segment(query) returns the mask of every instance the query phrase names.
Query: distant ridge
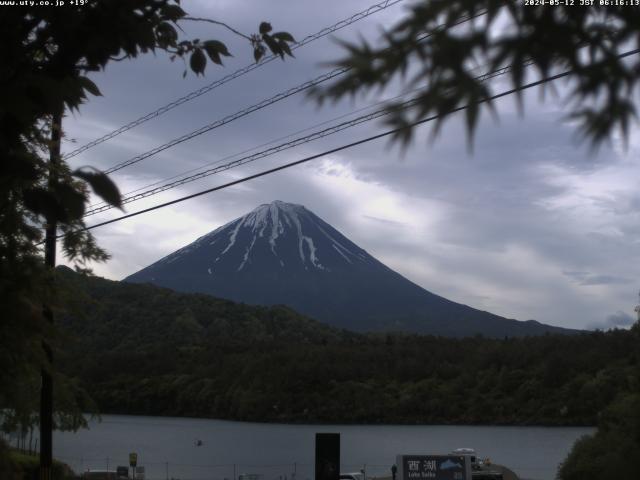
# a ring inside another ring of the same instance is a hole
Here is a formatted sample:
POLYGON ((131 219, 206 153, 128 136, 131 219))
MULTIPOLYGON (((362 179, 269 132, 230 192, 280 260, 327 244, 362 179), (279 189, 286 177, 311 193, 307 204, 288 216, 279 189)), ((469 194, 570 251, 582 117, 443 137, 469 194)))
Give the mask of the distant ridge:
POLYGON ((572 333, 577 332, 532 321, 522 322, 505 318, 445 299, 420 287, 384 265, 303 206, 277 201, 264 204, 128 277, 123 281, 141 283, 147 282, 185 292, 199 292, 249 304, 268 305, 283 304, 311 317, 337 327, 358 331, 399 331, 459 337, 479 334, 494 337, 536 335, 548 333, 572 333))

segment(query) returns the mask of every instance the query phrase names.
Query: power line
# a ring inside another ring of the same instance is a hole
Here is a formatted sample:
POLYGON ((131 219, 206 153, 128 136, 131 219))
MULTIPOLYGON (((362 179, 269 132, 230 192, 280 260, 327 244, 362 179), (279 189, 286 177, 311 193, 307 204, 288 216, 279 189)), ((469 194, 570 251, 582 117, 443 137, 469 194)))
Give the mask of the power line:
MULTIPOLYGON (((83 231, 90 230, 156 210, 194 198, 233 186, 295 166, 299 165, 330 154, 335 153, 366 143, 401 132, 403 130, 427 123, 443 116, 458 112, 467 108, 472 104, 467 104, 450 110, 444 114, 431 116, 399 128, 393 129, 347 144, 276 167, 215 187, 211 188, 145 209, 93 225, 84 228, 83 231)), ((500 98, 568 76, 575 72, 574 68, 564 72, 523 85, 477 101, 473 104, 480 104, 500 98)), ((618 55, 618 59, 639 53, 640 49, 635 49, 618 55)))
MULTIPOLYGON (((300 134, 345 118, 385 103, 385 101, 381 101, 349 112, 319 123, 263 143, 233 154, 229 154, 219 159, 209 162, 205 164, 176 174, 171 176, 134 189, 122 194, 124 204, 131 197, 138 192, 152 188, 163 183, 188 175, 197 172, 202 173, 203 169, 215 165, 219 165, 225 161, 255 152, 264 147, 267 147, 300 134)), ((92 214, 97 209, 110 204, 105 201, 98 201, 89 206, 85 216, 92 214)), ((390 101, 399 98, 411 92, 406 92, 396 97, 392 97, 390 101)))
MULTIPOLYGON (((117 165, 104 173, 110 173, 142 160, 170 147, 230 122, 247 114, 276 102, 309 87, 309 82, 319 81, 315 84, 324 81, 326 75, 333 77, 339 68, 328 74, 322 75, 311 81, 293 88, 245 109, 192 132, 170 142, 117 165)), ((486 10, 482 10, 471 16, 463 16, 454 23, 448 25, 444 23, 439 25, 429 32, 422 35, 417 41, 424 40, 443 28, 451 28, 462 24, 470 20, 486 14, 486 10)), ((294 135, 308 130, 315 127, 311 127, 265 143, 259 146, 225 157, 215 162, 210 162, 204 166, 211 165, 243 154, 261 147, 272 144, 281 139, 288 138, 294 135)), ((187 171, 136 189, 127 193, 134 193, 186 174, 200 170, 205 166, 192 169, 187 171)), ((87 215, 94 213, 95 209, 107 204, 107 202, 99 202, 92 205, 87 215)), ((330 121, 336 120, 372 107, 368 106, 338 117, 330 121)), ((320 126, 330 122, 326 121, 315 126, 320 126)), ((401 95, 391 99, 399 98, 401 95)))
MULTIPOLYGON (((131 195, 127 195, 121 200, 124 204, 144 198, 192 181, 260 159, 332 134, 388 113, 383 109, 339 124, 290 141, 282 143, 276 146, 247 155, 226 164, 217 166, 163 185, 155 188, 149 188, 163 182, 163 180, 150 185, 148 190, 141 193, 132 194, 140 190, 144 190, 147 186, 133 191, 131 195)), ((88 216, 108 210, 114 207, 106 202, 102 203, 87 211, 84 216, 88 216)), ((190 171, 168 178, 165 182, 189 173, 190 171)), ((226 159, 236 157, 243 154, 239 153, 225 158, 226 159)), ((222 163, 220 161, 216 161, 209 164, 210 165, 222 163)), ((340 117, 351 115, 356 112, 351 112, 340 117)), ((202 166, 192 171, 202 170, 202 166)), ((283 138, 293 137, 294 133, 283 138)), ((242 153, 257 149, 257 147, 248 150, 242 153)), ((272 145, 275 141, 267 143, 272 145)))
MULTIPOLYGON (((202 127, 189 133, 183 135, 141 154, 119 163, 105 171, 106 174, 112 173, 137 163, 170 148, 246 116, 313 87, 338 76, 350 70, 350 67, 341 67, 324 74, 320 75, 314 79, 303 83, 263 100, 258 103, 202 127)), ((443 23, 439 25, 431 31, 424 34, 416 41, 422 41, 430 37, 435 32, 444 28, 451 28, 459 25, 479 16, 484 15, 487 11, 482 11, 473 15, 465 16, 459 19, 456 23, 449 25, 443 23)))
POLYGON ((237 112, 215 121, 196 130, 181 136, 114 166, 104 171, 104 173, 109 174, 130 166, 174 146, 189 140, 241 118, 294 95, 335 77, 347 71, 349 69, 342 67, 319 76, 314 79, 294 87, 237 112))
MULTIPOLYGON (((396 99, 406 95, 413 92, 407 92, 395 97, 368 105, 319 123, 263 143, 236 153, 227 155, 215 161, 209 162, 202 166, 196 167, 171 176, 131 190, 123 194, 123 198, 127 198, 140 191, 154 187, 160 184, 201 170, 207 167, 218 164, 231 159, 268 146, 308 131, 361 112, 367 110, 384 103, 387 101, 396 99)), ((103 205, 108 205, 108 202, 102 201, 98 201, 89 206, 88 212, 103 205)))
MULTIPOLYGON (((63 156, 62 160, 66 160, 78 155, 83 152, 152 119, 158 117, 179 106, 221 86, 274 60, 280 56, 273 54, 263 59, 260 63, 252 63, 230 74, 161 107, 84 145, 63 156)), ((304 38, 299 42, 292 46, 290 50, 295 50, 305 45, 341 29, 369 16, 399 3, 404 0, 385 0, 336 23, 304 38)))
MULTIPOLYGON (((240 158, 229 163, 208 169, 193 175, 187 176, 175 181, 123 198, 122 204, 130 203, 197 180, 224 171, 228 170, 289 149, 339 132, 346 129, 377 119, 390 113, 385 107, 375 111, 312 133, 249 155, 240 158)), ((513 66, 506 66, 497 70, 475 77, 476 80, 483 82, 504 74, 510 70, 513 66)), ((90 216, 114 208, 112 205, 106 203, 87 211, 84 216, 90 216)), ((401 108, 408 108, 416 104, 416 99, 411 99, 401 104, 401 108)), ((389 101, 423 89, 418 89, 411 92, 407 92, 392 99, 383 101, 378 103, 385 103, 389 101)), ((525 67, 530 66, 530 61, 522 65, 525 67)))

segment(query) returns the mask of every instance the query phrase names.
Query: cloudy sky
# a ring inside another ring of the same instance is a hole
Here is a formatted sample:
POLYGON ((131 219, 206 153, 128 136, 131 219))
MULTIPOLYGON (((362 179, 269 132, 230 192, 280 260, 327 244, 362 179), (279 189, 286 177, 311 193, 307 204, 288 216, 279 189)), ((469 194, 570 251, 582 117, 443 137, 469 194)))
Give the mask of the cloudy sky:
MULTIPOLYGON (((462 118, 453 115, 434 144, 428 142, 429 128, 417 129, 415 142, 405 153, 382 139, 237 186, 94 230, 99 243, 114 256, 108 263, 93 266, 97 274, 117 281, 261 204, 277 199, 306 206, 378 259, 429 291, 506 317, 578 328, 607 328, 631 324, 640 284, 637 274, 640 263, 640 162, 640 137, 636 124, 627 149, 618 138, 594 154, 576 139, 574 127, 563 119, 562 103, 550 96, 541 104, 540 92, 531 89, 525 95, 525 115, 521 118, 511 97, 498 101, 499 121, 483 115, 472 153, 467 148, 462 118)), ((361 36, 376 43, 382 26, 389 27, 405 15, 407 0, 296 50, 296 59, 271 62, 71 159, 72 166, 90 165, 105 169, 321 75, 343 53, 335 39, 354 40, 361 36)), ((163 54, 113 64, 92 77, 104 94, 65 119, 66 141, 62 152, 68 152, 180 97, 252 63, 248 42, 211 24, 183 24, 187 37, 224 40, 234 55, 222 68, 208 65, 205 77, 181 76, 185 66, 163 54)), ((246 151, 252 153, 341 121, 375 109, 376 103, 401 92, 393 88, 383 93, 320 108, 302 95, 296 95, 117 172, 112 177, 125 193, 246 151)), ((369 7, 375 0, 346 2, 193 0, 182 3, 190 15, 221 20, 244 32, 253 33, 263 19, 301 39, 369 7)), ((385 127, 379 122, 368 123, 128 205, 127 213, 239 178, 381 132, 385 127)), ((90 225, 122 214, 114 210, 88 218, 90 225)), ((496 91, 500 91, 500 79, 494 81, 496 91)))

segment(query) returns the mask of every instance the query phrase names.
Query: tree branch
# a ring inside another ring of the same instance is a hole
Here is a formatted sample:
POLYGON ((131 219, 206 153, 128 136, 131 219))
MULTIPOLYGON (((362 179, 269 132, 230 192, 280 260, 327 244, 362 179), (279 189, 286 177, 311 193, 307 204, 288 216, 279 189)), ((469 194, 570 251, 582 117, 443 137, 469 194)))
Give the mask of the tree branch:
POLYGON ((210 19, 197 17, 183 17, 178 20, 202 21, 215 24, 226 28, 232 32, 250 41, 251 41, 251 37, 248 36, 242 33, 228 25, 222 22, 210 19))

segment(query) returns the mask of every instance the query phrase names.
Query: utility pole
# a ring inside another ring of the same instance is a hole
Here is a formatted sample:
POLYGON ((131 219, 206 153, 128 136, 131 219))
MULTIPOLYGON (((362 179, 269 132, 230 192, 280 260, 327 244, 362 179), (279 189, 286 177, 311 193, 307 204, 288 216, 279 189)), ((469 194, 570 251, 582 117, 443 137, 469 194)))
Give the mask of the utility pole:
MULTIPOLYGON (((53 408, 53 385, 52 376, 53 354, 51 346, 44 340, 42 345, 48 365, 41 369, 40 431, 40 480, 51 480, 52 454, 53 408)), ((51 127, 51 141, 49 147, 50 154, 48 183, 50 190, 57 181, 57 171, 60 159, 61 124, 63 107, 59 107, 53 115, 51 127)), ((51 269, 51 279, 56 263, 56 248, 57 222, 55 218, 48 218, 46 227, 44 253, 45 266, 51 269)), ((44 305, 43 314, 46 320, 52 325, 54 321, 53 313, 49 305, 44 305)))

